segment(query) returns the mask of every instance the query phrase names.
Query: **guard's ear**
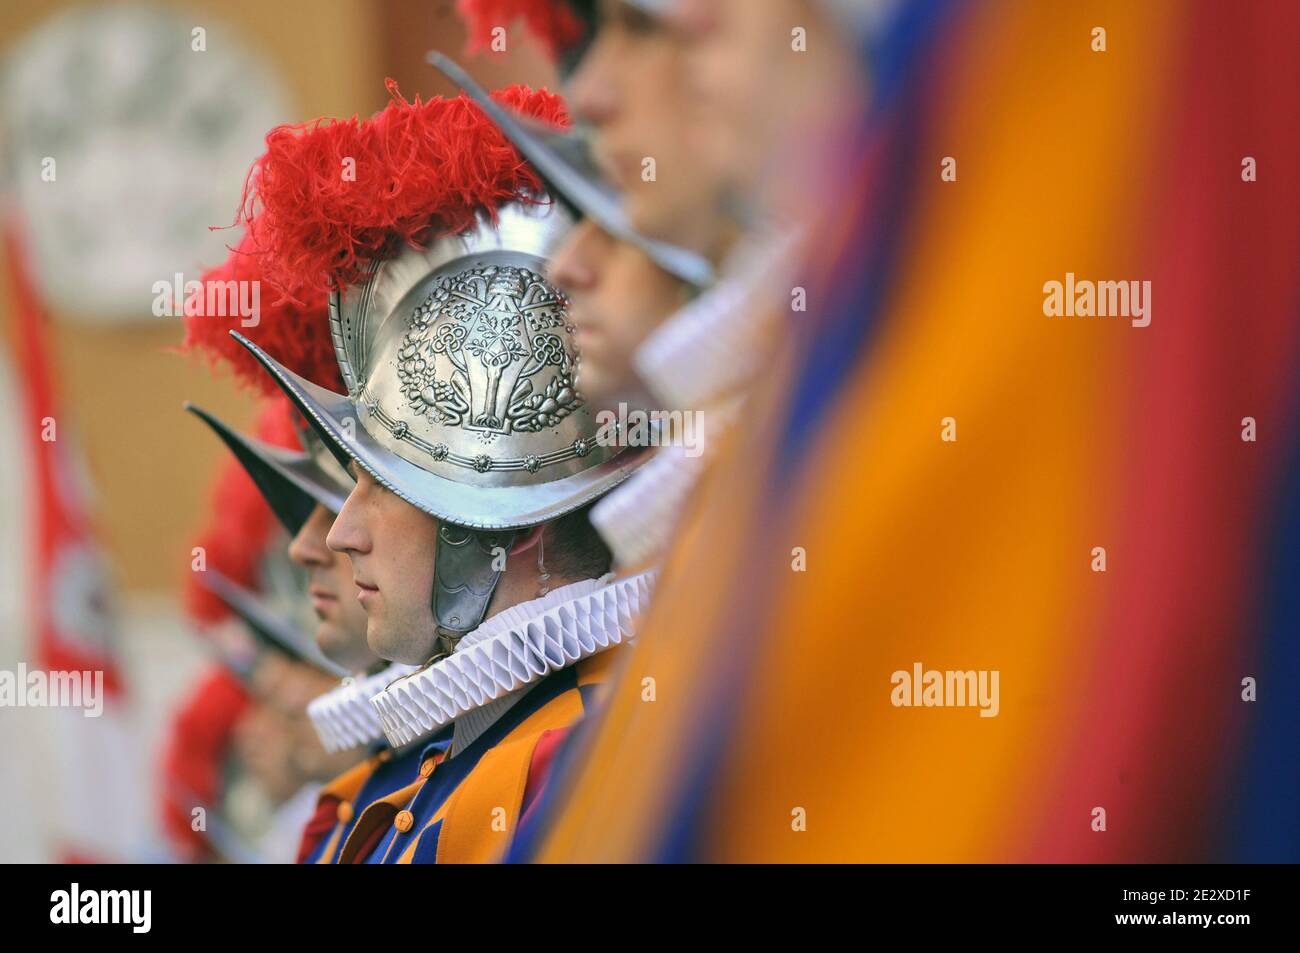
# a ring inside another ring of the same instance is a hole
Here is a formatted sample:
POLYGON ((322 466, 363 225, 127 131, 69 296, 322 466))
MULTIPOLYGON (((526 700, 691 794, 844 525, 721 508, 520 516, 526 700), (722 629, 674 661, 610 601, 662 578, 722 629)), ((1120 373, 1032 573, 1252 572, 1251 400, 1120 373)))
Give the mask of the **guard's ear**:
POLYGON ((510 550, 510 555, 514 556, 530 550, 539 542, 547 524, 543 524, 528 529, 517 534, 510 550))

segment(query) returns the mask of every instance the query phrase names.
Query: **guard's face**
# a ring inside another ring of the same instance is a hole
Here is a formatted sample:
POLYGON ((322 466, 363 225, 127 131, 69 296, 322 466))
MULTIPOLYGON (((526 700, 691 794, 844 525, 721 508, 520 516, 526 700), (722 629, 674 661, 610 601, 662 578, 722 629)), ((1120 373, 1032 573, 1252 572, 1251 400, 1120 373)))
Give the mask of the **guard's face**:
POLYGON ((605 0, 600 30, 569 84, 568 91, 575 112, 595 129, 595 152, 603 168, 623 194, 625 208, 634 226, 644 233, 707 253, 712 239, 708 213, 715 205, 709 183, 701 174, 690 140, 682 135, 682 122, 687 110, 687 79, 683 64, 684 46, 677 30, 616 0, 605 0))
POLYGON ((682 132, 693 144, 700 173, 714 181, 728 208, 800 207, 805 186, 825 173, 804 163, 820 153, 812 144, 822 141, 828 128, 862 107, 856 100, 862 78, 846 73, 842 29, 825 14, 824 4, 801 0, 677 0, 672 19, 683 44, 688 106, 682 132))
POLYGON ((684 302, 683 286, 634 246, 614 239, 589 220, 583 220, 572 230, 550 260, 549 275, 569 299, 569 319, 577 330, 577 343, 581 356, 577 384, 584 397, 598 407, 637 396, 640 389, 631 361, 636 349, 655 328, 684 302))
POLYGON ((318 503, 290 544, 288 552, 291 559, 308 572, 308 591, 318 623, 315 634, 317 645, 327 657, 351 671, 362 671, 369 668, 376 660, 367 643, 367 620, 365 612, 358 601, 350 562, 331 551, 326 542, 335 515, 318 503))
POLYGON ((235 733, 235 744, 241 759, 266 792, 277 801, 290 797, 308 780, 328 780, 347 768, 355 759, 355 753, 326 754, 306 713, 307 703, 336 685, 336 680, 302 663, 288 661, 268 653, 259 663, 253 674, 253 687, 256 703, 248 715, 241 719, 235 733))
POLYGON ((273 800, 281 801, 291 796, 305 780, 297 770, 294 757, 295 740, 294 717, 305 717, 305 705, 294 714, 285 704, 286 692, 292 685, 295 667, 292 662, 268 653, 259 663, 254 673, 252 686, 255 702, 237 724, 233 738, 236 751, 252 777, 273 800))
POLYGON ((781 86, 806 58, 816 54, 798 53, 791 49, 792 29, 808 26, 806 17, 797 16, 801 4, 788 0, 768 0, 760 4, 744 3, 739 0, 682 0, 678 8, 678 19, 683 21, 687 52, 684 60, 689 86, 691 131, 703 163, 723 175, 730 175, 732 186, 748 183, 757 170, 756 156, 768 154, 773 126, 783 118, 788 92, 781 86))
POLYGON ((434 557, 438 526, 437 521, 379 485, 370 475, 353 464, 348 467, 357 481, 329 532, 327 542, 330 549, 349 557, 358 600, 367 618, 366 634, 370 649, 378 656, 396 662, 420 664, 432 656, 436 634, 431 604, 434 576, 434 557))

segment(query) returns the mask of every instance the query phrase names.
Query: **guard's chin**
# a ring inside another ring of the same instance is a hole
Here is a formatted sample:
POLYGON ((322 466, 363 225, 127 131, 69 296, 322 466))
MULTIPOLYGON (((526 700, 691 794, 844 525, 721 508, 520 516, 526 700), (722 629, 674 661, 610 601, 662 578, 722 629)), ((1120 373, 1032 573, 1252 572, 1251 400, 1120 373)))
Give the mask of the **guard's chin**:
POLYGON ((337 664, 350 668, 350 655, 355 653, 350 650, 346 633, 331 621, 323 620, 318 624, 315 634, 315 645, 324 656, 337 664))
POLYGON ((328 658, 334 659, 338 646, 338 635, 333 626, 328 621, 321 619, 314 634, 314 640, 317 648, 328 658))
POLYGON ((407 633, 393 632, 381 617, 370 617, 367 629, 367 642, 372 652, 381 658, 391 662, 413 665, 423 664, 433 652, 433 642, 421 640, 413 641, 407 633))

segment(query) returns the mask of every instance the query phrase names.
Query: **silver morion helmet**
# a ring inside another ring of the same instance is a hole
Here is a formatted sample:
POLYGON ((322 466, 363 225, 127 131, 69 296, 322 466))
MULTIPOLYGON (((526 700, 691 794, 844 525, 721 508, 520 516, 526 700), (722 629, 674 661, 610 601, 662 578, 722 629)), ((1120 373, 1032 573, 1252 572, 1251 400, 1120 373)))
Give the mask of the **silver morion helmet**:
POLYGON ((290 396, 342 463, 354 462, 392 492, 440 521, 433 606, 436 620, 450 641, 479 625, 500 573, 491 567, 494 547, 508 548, 516 531, 555 519, 595 500, 631 473, 643 455, 598 437, 597 421, 574 384, 579 360, 563 296, 544 278, 544 263, 571 221, 554 202, 513 203, 500 207, 495 222, 484 213, 470 231, 438 238, 422 250, 409 248, 375 265, 365 280, 331 299, 331 323, 347 396, 335 394, 301 378, 241 338, 290 396))

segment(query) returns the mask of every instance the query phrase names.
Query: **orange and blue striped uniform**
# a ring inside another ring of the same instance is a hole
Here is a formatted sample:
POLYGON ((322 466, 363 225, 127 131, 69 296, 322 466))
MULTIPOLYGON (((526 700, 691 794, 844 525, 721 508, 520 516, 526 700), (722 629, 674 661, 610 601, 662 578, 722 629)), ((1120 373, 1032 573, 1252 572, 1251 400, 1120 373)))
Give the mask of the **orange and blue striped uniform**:
MULTIPOLYGON (((396 756, 391 749, 382 748, 323 787, 319 795, 316 811, 305 827, 298 857, 298 863, 327 864, 336 862, 359 814, 357 805, 367 805, 403 787, 418 765, 418 751, 403 752, 396 756)), ((450 738, 450 729, 443 732, 450 738)))
POLYGON ((504 857, 518 828, 543 791, 554 754, 573 726, 592 708, 615 649, 559 671, 539 682, 460 752, 452 754, 453 726, 401 751, 379 753, 326 786, 321 796, 318 818, 336 812, 327 837, 319 833, 306 861, 322 863, 415 863, 494 862, 504 857))

